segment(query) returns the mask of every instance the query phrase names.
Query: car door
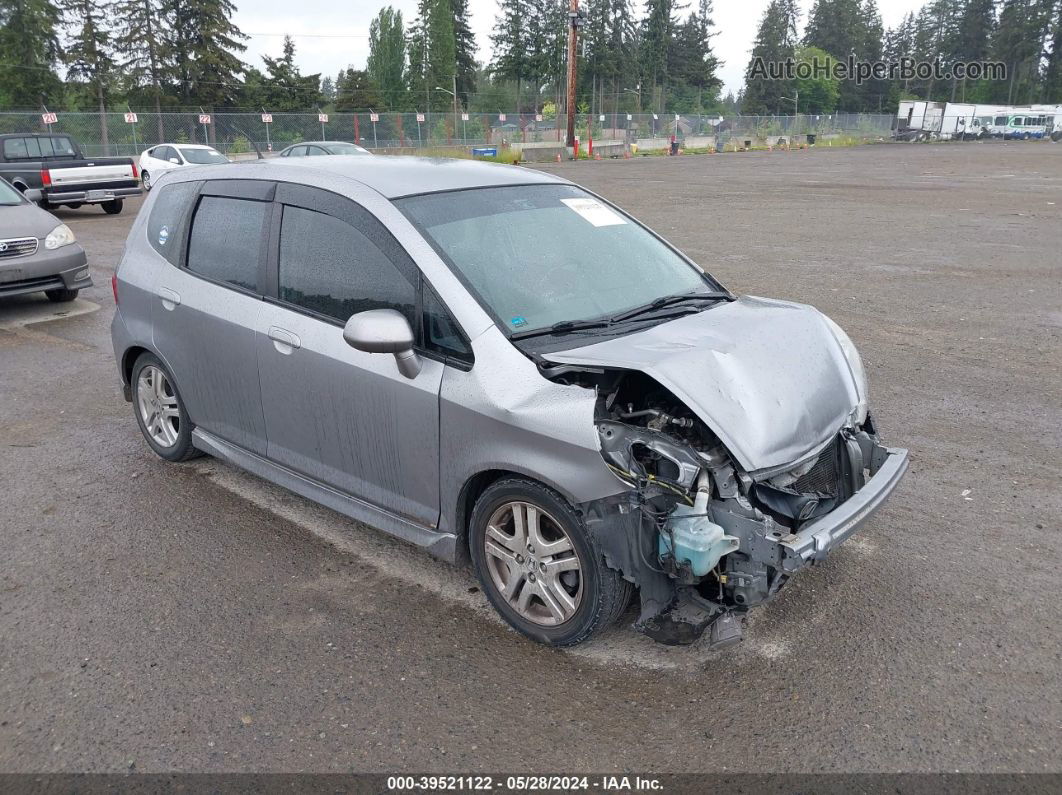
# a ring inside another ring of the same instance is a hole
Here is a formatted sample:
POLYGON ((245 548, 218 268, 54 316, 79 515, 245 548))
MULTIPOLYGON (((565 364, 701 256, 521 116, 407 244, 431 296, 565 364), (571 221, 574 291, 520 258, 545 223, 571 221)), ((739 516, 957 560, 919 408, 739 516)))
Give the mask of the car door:
POLYGON ((255 180, 216 180, 203 183, 189 219, 181 231, 184 238, 180 266, 165 270, 156 284, 152 316, 154 345, 173 375, 192 421, 200 428, 241 447, 264 456, 266 449, 266 432, 255 351, 255 330, 262 307, 262 286, 266 280, 266 259, 274 184, 255 180))
POLYGON ((413 380, 400 374, 393 355, 368 353, 353 349, 343 339, 343 326, 352 314, 370 309, 395 308, 415 321, 418 274, 415 264, 371 213, 348 199, 319 189, 280 184, 276 196, 279 218, 275 216, 272 275, 276 285, 259 320, 257 350, 270 459, 348 494, 429 528, 437 525, 439 513, 438 402, 444 364, 425 358, 421 372, 413 380))

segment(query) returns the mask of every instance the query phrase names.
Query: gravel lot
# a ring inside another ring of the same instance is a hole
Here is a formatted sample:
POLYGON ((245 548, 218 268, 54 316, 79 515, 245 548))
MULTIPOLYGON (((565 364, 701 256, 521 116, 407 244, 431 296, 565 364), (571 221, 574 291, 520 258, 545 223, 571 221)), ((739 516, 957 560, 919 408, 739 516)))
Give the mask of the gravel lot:
POLYGON ((735 291, 809 302, 835 318, 860 346, 869 374, 874 412, 887 442, 912 449, 911 471, 882 514, 826 563, 796 578, 776 601, 754 613, 743 645, 721 653, 660 647, 622 627, 587 648, 561 653, 533 646, 495 620, 467 573, 209 459, 175 466, 150 454, 121 395, 109 341, 110 276, 139 202, 115 218, 92 208, 59 212, 88 250, 96 287, 58 319, 44 298, 0 299, 0 475, 6 502, 0 521, 0 771, 522 771, 1060 771, 1062 718, 1059 607, 1062 577, 1062 145, 1010 143, 898 146, 590 162, 546 166, 618 202, 683 248, 735 291))

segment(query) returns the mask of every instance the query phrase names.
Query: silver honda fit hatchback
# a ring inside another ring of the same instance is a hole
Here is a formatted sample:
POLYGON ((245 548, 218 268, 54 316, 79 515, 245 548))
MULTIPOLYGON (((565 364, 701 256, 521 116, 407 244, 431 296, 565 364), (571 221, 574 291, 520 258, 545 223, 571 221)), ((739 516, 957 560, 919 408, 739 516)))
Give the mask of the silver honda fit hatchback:
POLYGON ((541 172, 469 161, 338 156, 319 162, 264 162, 181 171, 159 182, 136 219, 115 277, 114 351, 128 400, 149 447, 172 462, 207 453, 415 544, 450 563, 471 563, 488 598, 508 623, 530 638, 559 647, 584 641, 622 616, 637 590, 640 607, 634 627, 664 643, 729 644, 741 638, 745 611, 776 596, 789 578, 855 534, 895 488, 907 467, 907 451, 882 445, 869 410, 865 371, 852 342, 836 324, 808 305, 735 295, 621 209, 565 180, 541 172))

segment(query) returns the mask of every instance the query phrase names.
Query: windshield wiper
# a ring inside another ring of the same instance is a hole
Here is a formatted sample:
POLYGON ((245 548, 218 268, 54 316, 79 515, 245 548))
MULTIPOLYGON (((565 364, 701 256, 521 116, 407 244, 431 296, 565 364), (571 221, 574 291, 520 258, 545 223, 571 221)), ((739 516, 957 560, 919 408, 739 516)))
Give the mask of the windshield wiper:
POLYGON ((659 297, 653 301, 618 314, 610 318, 609 323, 620 322, 670 306, 689 301, 706 301, 713 302, 734 300, 731 294, 719 292, 711 293, 691 293, 659 297))
POLYGON ((587 329, 602 328, 608 327, 611 323, 607 320, 583 320, 575 321, 568 320, 555 323, 549 327, 513 333, 508 339, 514 340, 556 334, 564 334, 569 332, 587 329))

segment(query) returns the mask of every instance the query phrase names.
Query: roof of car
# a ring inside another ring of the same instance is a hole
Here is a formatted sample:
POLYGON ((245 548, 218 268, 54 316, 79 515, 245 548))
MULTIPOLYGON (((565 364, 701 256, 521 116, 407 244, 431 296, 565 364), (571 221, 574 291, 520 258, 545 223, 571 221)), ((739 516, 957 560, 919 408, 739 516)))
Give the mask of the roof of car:
POLYGON ((481 187, 538 184, 568 184, 567 180, 542 172, 520 167, 456 158, 435 158, 387 155, 369 158, 355 155, 339 155, 326 158, 271 159, 259 162, 266 164, 277 164, 284 169, 299 168, 345 177, 366 185, 389 199, 412 195, 481 187))
POLYGON ((161 144, 158 144, 150 148, 158 148, 158 146, 165 146, 178 147, 190 149, 205 149, 214 150, 215 147, 207 145, 184 143, 165 143, 161 144))

